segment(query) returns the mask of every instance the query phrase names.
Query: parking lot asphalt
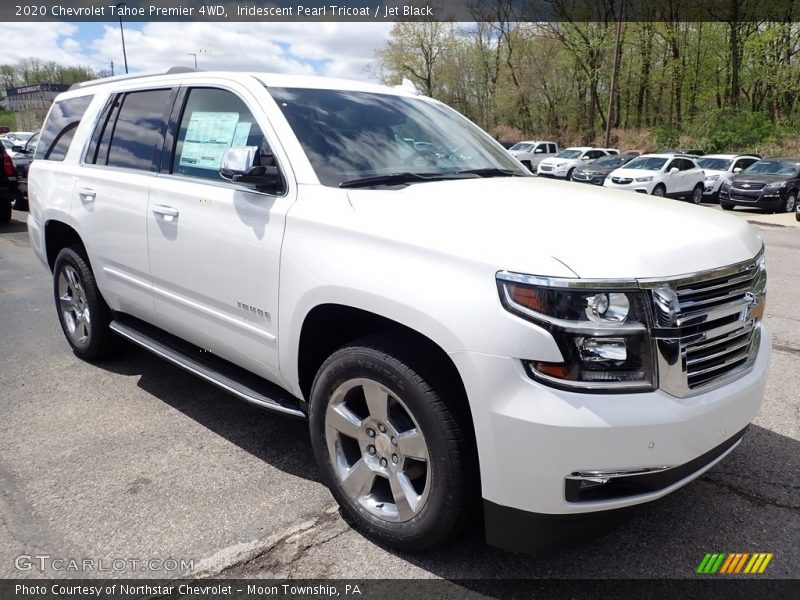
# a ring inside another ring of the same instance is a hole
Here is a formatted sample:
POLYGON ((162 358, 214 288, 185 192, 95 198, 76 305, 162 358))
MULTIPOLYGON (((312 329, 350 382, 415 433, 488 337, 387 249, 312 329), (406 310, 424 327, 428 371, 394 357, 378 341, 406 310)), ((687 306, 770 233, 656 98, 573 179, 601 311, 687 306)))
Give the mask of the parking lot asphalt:
MULTIPOLYGON (((754 425, 737 450, 693 483, 658 502, 640 508, 627 523, 600 539, 551 556, 537 557, 507 553, 484 546, 478 526, 446 548, 420 555, 392 551, 373 543, 347 527, 318 477, 304 423, 253 408, 136 347, 126 346, 116 358, 90 366, 72 355, 59 327, 52 300, 50 275, 29 250, 24 213, 15 212, 13 221, 0 229, 0 577, 159 577, 163 576, 411 578, 487 578, 692 577, 705 552, 771 552, 775 555, 763 577, 786 578, 800 576, 800 354, 800 237, 793 223, 752 224, 766 242, 769 277, 766 319, 773 333, 773 358, 766 398, 754 425), (82 560, 127 559, 125 568, 109 572, 39 569, 35 559, 19 562, 20 555, 82 560), (129 559, 171 559, 194 561, 191 569, 146 570, 129 559), (15 567, 32 563, 30 571, 15 567)), ((741 218, 758 219, 741 211, 734 212, 741 218)))

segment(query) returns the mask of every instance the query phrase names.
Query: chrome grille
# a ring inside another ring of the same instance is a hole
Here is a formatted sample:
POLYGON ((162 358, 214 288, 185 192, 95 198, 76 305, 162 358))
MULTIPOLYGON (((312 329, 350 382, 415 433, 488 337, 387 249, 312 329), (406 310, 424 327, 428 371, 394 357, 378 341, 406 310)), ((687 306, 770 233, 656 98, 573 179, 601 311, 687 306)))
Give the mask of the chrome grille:
POLYGON ((766 274, 760 254, 756 259, 728 267, 664 282, 649 282, 647 286, 651 289, 654 311, 654 336, 657 348, 660 387, 675 396, 684 397, 719 386, 743 375, 752 367, 760 342, 760 328, 758 324, 763 313, 766 282, 766 274))

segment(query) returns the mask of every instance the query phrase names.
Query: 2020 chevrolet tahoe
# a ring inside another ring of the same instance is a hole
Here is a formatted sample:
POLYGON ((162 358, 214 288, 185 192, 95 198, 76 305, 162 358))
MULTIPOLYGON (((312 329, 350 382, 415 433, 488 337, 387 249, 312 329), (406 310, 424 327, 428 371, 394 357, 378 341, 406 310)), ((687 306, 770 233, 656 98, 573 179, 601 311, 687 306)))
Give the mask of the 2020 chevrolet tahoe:
POLYGON ((324 480, 352 524, 399 548, 419 550, 450 540, 483 510, 487 541, 504 548, 527 550, 563 546, 614 520, 626 508, 662 497, 697 477, 732 451, 760 407, 770 355, 769 337, 762 321, 766 279, 762 242, 743 220, 667 200, 534 178, 485 133, 446 105, 402 90, 356 82, 255 73, 170 73, 80 84, 58 97, 43 128, 29 179, 31 243, 51 272, 58 318, 75 355, 90 361, 109 355, 120 335, 249 402, 308 420, 312 446, 324 480), (408 139, 461 150, 439 156, 408 144, 408 139))

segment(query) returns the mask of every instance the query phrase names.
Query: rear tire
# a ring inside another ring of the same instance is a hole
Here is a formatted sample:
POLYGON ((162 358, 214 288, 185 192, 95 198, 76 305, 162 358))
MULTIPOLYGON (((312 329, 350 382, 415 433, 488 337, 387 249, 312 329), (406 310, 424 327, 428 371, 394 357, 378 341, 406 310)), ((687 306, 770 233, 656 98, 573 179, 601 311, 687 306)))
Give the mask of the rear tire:
POLYGON ((15 198, 13 202, 13 209, 19 211, 29 211, 29 206, 28 199, 21 192, 17 191, 15 198))
POLYGON ((0 224, 2 224, 10 222, 12 214, 12 209, 11 202, 7 200, 0 200, 0 224))
POLYGON ((664 197, 666 192, 665 188, 663 184, 659 184, 657 185, 656 185, 651 193, 653 196, 660 197, 664 197))
POLYGON ((76 355, 83 360, 91 361, 107 357, 116 349, 117 339, 109 327, 112 317, 111 311, 105 302, 97 286, 95 278, 81 247, 73 246, 62 249, 59 253, 54 264, 53 289, 58 318, 66 338, 76 355))
POLYGON ((535 172, 535 170, 532 166, 531 162, 529 161, 521 161, 524 167, 529 171, 533 173, 535 172))
POLYGON ((394 547, 409 551, 422 551, 452 539, 466 526, 475 513, 478 467, 458 397, 447 392, 447 385, 433 385, 434 376, 425 371, 430 365, 414 358, 420 355, 406 342, 378 336, 362 339, 333 353, 319 369, 311 391, 309 422, 313 450, 324 481, 339 504, 344 517, 355 527, 394 547))

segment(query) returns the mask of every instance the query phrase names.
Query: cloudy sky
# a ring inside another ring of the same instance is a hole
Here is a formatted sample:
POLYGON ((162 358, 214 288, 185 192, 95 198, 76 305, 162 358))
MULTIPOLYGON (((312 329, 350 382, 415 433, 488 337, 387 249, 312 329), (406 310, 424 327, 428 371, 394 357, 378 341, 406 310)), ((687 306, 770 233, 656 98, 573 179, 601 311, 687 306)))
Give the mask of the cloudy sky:
MULTIPOLYGON (((375 50, 385 45, 392 23, 223 23, 205 22, 177 23, 148 23, 125 23, 125 39, 130 71, 165 69, 171 66, 193 66, 193 57, 188 53, 197 53, 198 67, 202 69, 249 69, 284 73, 311 74, 358 79, 373 79, 375 70, 375 50)), ((13 63, 30 57, 72 65, 88 65, 98 71, 109 68, 113 59, 117 75, 123 71, 123 60, 118 23, 6 23, 2 24, 3 50, 2 63, 13 63)))

